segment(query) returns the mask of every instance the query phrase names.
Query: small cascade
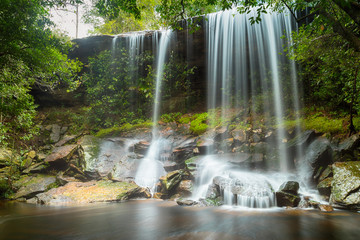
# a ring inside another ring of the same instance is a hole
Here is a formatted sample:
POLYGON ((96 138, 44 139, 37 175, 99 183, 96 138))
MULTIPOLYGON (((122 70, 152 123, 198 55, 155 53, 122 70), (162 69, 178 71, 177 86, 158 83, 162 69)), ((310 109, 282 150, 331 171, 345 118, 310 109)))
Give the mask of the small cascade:
POLYGON ((149 188, 151 193, 154 194, 156 191, 156 185, 159 180, 160 176, 162 176, 166 173, 163 167, 163 162, 168 160, 164 158, 162 153, 167 149, 169 145, 168 141, 160 137, 157 125, 159 119, 160 109, 161 89, 164 66, 168 50, 169 43, 171 38, 171 30, 161 32, 159 41, 158 38, 157 33, 155 33, 155 41, 154 46, 158 46, 156 60, 157 68, 156 83, 154 103, 153 118, 153 125, 152 136, 153 138, 149 149, 144 159, 142 159, 137 171, 135 178, 135 182, 140 186, 149 188))
POLYGON ((219 155, 208 155, 201 160, 198 165, 198 181, 195 186, 193 198, 197 200, 205 197, 208 198, 212 198, 221 197, 225 205, 235 205, 243 207, 256 208, 267 208, 275 206, 275 197, 274 186, 279 187, 284 176, 280 177, 280 178, 264 174, 253 172, 247 172, 240 168, 235 166, 219 155))

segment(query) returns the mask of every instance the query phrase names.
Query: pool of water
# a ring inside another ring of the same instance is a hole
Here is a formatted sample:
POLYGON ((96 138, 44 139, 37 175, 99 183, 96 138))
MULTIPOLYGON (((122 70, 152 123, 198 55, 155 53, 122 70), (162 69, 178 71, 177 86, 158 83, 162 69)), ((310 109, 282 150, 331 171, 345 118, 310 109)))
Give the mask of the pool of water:
POLYGON ((322 239, 326 240, 337 239, 341 240, 352 239, 360 239, 360 214, 351 212, 339 211, 328 213, 312 210, 288 210, 284 209, 254 210, 236 208, 202 207, 182 207, 173 202, 152 200, 136 200, 120 203, 101 204, 82 206, 44 206, 21 203, 0 202, 0 240, 23 239, 67 239, 71 240, 106 239, 221 239, 285 239, 289 240, 296 239, 322 239))

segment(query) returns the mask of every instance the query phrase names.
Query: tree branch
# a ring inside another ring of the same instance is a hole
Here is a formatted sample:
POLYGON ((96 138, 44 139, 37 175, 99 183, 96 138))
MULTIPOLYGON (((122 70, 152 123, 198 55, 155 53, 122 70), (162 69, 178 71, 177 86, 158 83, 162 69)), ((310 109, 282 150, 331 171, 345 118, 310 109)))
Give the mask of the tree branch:
POLYGON ((358 52, 360 52, 360 40, 354 33, 350 31, 337 20, 335 19, 333 15, 329 14, 327 11, 322 8, 320 8, 319 13, 332 22, 332 25, 333 31, 339 34, 347 40, 354 49, 358 52))

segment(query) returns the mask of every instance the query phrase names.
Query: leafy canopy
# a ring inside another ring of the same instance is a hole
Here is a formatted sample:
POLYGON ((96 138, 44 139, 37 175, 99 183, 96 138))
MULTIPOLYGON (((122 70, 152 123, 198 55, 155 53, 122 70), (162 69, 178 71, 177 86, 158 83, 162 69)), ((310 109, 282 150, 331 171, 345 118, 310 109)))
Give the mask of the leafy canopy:
POLYGON ((79 71, 80 66, 77 61, 69 60, 66 54, 71 46, 70 42, 66 38, 55 35, 51 30, 52 23, 49 19, 49 15, 48 11, 50 7, 71 3, 81 3, 81 1, 75 0, 70 1, 60 0, 52 0, 48 1, 40 0, 1 0, 0 5, 0 97, 0 143, 7 144, 11 140, 27 140, 36 132, 34 127, 33 121, 35 114, 35 107, 32 96, 29 93, 32 86, 36 84, 50 89, 63 82, 65 82, 71 85, 77 85, 72 81, 75 73, 79 71))

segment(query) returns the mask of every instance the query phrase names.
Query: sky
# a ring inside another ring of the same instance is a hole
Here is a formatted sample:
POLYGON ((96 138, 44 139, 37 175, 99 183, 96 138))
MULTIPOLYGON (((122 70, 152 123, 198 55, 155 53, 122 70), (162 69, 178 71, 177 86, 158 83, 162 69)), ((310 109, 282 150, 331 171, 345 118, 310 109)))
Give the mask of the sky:
MULTIPOLYGON (((51 10, 51 15, 52 15, 51 19, 57 26, 56 28, 63 32, 69 36, 73 39, 76 38, 76 20, 75 7, 68 7, 67 10, 69 11, 57 10, 51 10)), ((85 24, 83 21, 82 16, 84 15, 85 11, 85 7, 83 6, 79 6, 79 27, 78 38, 81 38, 86 37, 90 35, 88 31, 93 29, 92 25, 90 24, 85 24)), ((85 4, 89 4, 91 0, 85 0, 85 4)))

